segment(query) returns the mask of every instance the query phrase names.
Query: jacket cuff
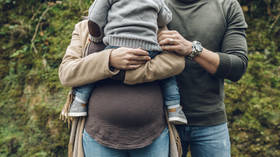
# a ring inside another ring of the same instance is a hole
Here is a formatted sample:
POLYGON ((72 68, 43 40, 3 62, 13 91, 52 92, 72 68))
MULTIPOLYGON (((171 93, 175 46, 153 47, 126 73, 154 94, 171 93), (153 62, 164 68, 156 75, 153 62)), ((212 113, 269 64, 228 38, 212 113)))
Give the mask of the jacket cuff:
POLYGON ((120 71, 120 70, 113 68, 114 69, 110 68, 110 62, 109 64, 110 60, 110 56, 112 51, 112 49, 107 49, 109 50, 104 50, 105 56, 104 54, 105 67, 104 65, 105 74, 108 74, 109 76, 113 76, 118 74, 120 71))

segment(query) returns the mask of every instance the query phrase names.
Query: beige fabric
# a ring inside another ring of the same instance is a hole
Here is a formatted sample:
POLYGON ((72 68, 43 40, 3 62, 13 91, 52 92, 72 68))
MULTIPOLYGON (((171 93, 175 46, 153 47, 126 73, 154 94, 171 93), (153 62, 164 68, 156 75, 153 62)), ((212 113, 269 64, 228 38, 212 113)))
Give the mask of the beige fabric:
POLYGON ((86 44, 86 40, 89 34, 82 33, 88 31, 87 27, 85 27, 85 22, 76 25, 74 32, 73 31, 71 42, 66 51, 66 53, 59 68, 59 76, 60 80, 63 85, 73 87, 82 85, 94 82, 108 78, 118 73, 118 70, 114 71, 113 72, 109 70, 109 57, 112 50, 105 50, 99 53, 95 53, 83 58, 82 59, 83 52, 86 46, 81 46, 86 44))
POLYGON ((182 147, 180 138, 176 128, 175 129, 175 125, 169 123, 168 118, 167 111, 166 114, 166 118, 168 126, 169 132, 170 143, 169 148, 169 157, 181 157, 182 155, 182 147))
POLYGON ((158 55, 153 59, 151 60, 146 64, 135 70, 127 71, 126 74, 125 81, 123 81, 127 84, 135 84, 140 83, 149 82, 161 79, 163 79, 176 75, 180 73, 184 70, 185 65, 185 61, 184 57, 180 56, 177 55, 173 53, 163 52, 162 54, 158 55))
MULTIPOLYGON (((75 29, 72 34, 71 42, 66 51, 66 53, 59 68, 59 76, 60 80, 63 85, 73 87, 82 85, 94 82, 105 79, 111 77, 119 72, 118 70, 112 71, 109 70, 109 60, 110 54, 112 50, 105 50, 98 53, 94 53, 88 56, 83 58, 83 53, 87 45, 86 43, 88 40, 88 33, 87 20, 85 20, 75 25, 75 29)), ((154 80, 163 79, 181 73, 183 70, 185 65, 185 61, 184 57, 176 55, 175 53, 169 53, 165 52, 156 56, 155 58, 148 62, 143 66, 135 70, 131 70, 126 72, 125 83, 129 84, 133 84, 154 81, 154 80)))
MULTIPOLYGON (((59 68, 59 77, 62 84, 66 86, 74 87, 102 80, 111 77, 119 72, 119 70, 111 71, 109 69, 109 58, 112 50, 105 50, 98 53, 94 53, 84 58, 85 50, 88 44, 88 33, 87 20, 77 23, 73 32, 71 42, 66 51, 66 53, 59 68)), ((164 52, 158 55, 153 59, 141 67, 135 70, 127 71, 125 78, 125 83, 130 84, 134 84, 153 81, 155 80, 162 79, 178 74, 184 69, 185 62, 184 57, 171 53, 164 52)), ((70 119, 71 126, 71 132, 68 147, 68 157, 84 157, 82 142, 82 136, 85 123, 85 117, 76 118, 70 119)), ((181 157, 181 145, 179 137, 175 127, 168 123, 170 134, 170 157, 181 157)), ((70 91, 67 101, 62 110, 61 114, 63 119, 69 119, 67 116, 69 105, 73 100, 72 94, 70 91)))

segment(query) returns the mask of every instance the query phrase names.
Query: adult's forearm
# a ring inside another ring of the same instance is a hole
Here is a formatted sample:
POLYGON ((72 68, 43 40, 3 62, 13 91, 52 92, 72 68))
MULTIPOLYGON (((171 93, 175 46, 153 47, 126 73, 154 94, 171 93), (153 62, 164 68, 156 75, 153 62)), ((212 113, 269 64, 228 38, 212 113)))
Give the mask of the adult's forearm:
POLYGON ((68 54, 66 54, 60 66, 59 71, 59 77, 61 82, 64 86, 68 86, 73 87, 79 86, 105 79, 113 76, 119 72, 118 70, 112 71, 109 68, 109 57, 111 50, 106 50, 101 52, 92 54, 86 57, 82 58, 77 58, 72 55, 68 54))
POLYGON ((204 48, 202 52, 199 56, 195 57, 194 60, 195 61, 199 64, 207 71, 212 74, 213 74, 217 71, 220 61, 219 55, 218 54, 204 48))
MULTIPOLYGON (((111 71, 109 68, 109 64, 110 50, 106 50, 98 53, 92 54, 84 58, 76 58, 71 55, 65 55, 62 63, 59 69, 59 75, 62 85, 73 87, 95 82, 104 79, 112 77, 117 74, 120 70, 111 71)), ((160 54, 137 69, 133 70, 128 70, 126 71, 124 83, 129 84, 135 84, 149 82, 170 77, 178 74, 182 72, 185 66, 185 58, 174 53, 169 53, 165 52, 160 54)))
MULTIPOLYGON (((113 50, 106 50, 96 53, 94 53, 88 56, 83 58, 83 54, 84 48, 86 44, 88 36, 87 25, 87 21, 82 21, 76 25, 75 29, 73 32, 71 42, 66 51, 66 53, 59 68, 59 77, 62 84, 66 86, 74 87, 91 83, 104 79, 109 78, 115 76, 119 72, 118 68, 112 71, 109 69, 111 52, 113 50)), ((130 84, 149 82, 159 79, 163 79, 180 73, 184 69, 185 63, 185 58, 174 53, 169 53, 163 52, 137 69, 135 70, 129 70, 126 72, 125 83, 130 84)), ((143 64, 143 61, 147 60, 148 52, 147 56, 138 50, 133 49, 131 50, 123 48, 119 48, 116 52, 121 51, 126 55, 121 55, 121 61, 120 66, 124 63, 128 65, 134 65, 143 64)), ((124 67, 124 70, 127 70, 127 67, 124 67)))
POLYGON ((225 35, 222 47, 222 52, 218 53, 220 59, 220 63, 218 68, 215 74, 214 75, 221 78, 225 78, 230 80, 233 81, 238 81, 246 71, 248 62, 247 51, 247 44, 246 40, 245 29, 233 29, 228 31, 225 35))
POLYGON ((200 56, 194 58, 194 60, 202 66, 205 70, 214 75, 221 78, 225 78, 230 80, 233 81, 238 81, 246 71, 248 59, 247 56, 237 52, 234 54, 219 53, 215 53, 206 49, 204 49, 200 56))
POLYGON ((118 70, 110 71, 109 66, 109 61, 111 50, 106 50, 96 53, 89 55, 83 58, 83 56, 88 39, 88 29, 87 20, 82 21, 75 25, 75 28, 72 34, 71 42, 67 49, 59 68, 59 78, 62 84, 66 86, 74 87, 91 83, 104 79, 111 77, 117 73, 118 73, 118 70))
POLYGON ((214 74, 215 76, 225 78, 235 82, 239 80, 243 75, 246 71, 248 62, 248 59, 246 55, 245 54, 236 52, 236 54, 230 54, 218 53, 218 54, 220 58, 220 64, 215 74, 214 74))
POLYGON ((141 83, 150 82, 163 79, 176 75, 180 73, 184 70, 185 66, 185 58, 182 56, 180 56, 175 53, 163 52, 155 57, 155 58, 149 61, 145 64, 137 69, 133 70, 126 71, 124 83, 129 84, 136 84, 141 83))

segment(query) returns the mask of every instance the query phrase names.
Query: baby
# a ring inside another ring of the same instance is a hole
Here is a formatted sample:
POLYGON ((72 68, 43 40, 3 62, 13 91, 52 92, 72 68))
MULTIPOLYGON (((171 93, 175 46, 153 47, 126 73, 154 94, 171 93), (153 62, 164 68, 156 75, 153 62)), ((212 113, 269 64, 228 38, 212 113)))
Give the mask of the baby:
MULTIPOLYGON (((99 43, 103 41, 107 48, 127 47, 132 48, 140 48, 149 52, 149 56, 152 58, 159 54, 162 50, 157 40, 158 27, 165 27, 172 19, 172 14, 164 2, 164 0, 95 0, 89 10, 89 21, 90 39, 92 42, 99 43)), ((171 123, 178 124, 187 124, 187 120, 182 110, 180 103, 180 97, 175 76, 161 81, 161 85, 164 97, 164 102, 168 109, 168 119, 171 123)), ((87 106, 88 100, 95 85, 93 84, 83 86, 74 88, 75 98, 71 105, 68 116, 72 117, 83 116, 87 116, 87 106)))

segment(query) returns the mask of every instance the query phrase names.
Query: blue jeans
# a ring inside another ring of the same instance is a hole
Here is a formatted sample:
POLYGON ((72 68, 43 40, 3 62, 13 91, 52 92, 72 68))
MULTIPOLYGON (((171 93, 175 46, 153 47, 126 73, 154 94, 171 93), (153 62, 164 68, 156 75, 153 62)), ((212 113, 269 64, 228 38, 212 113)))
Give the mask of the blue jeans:
POLYGON ((86 104, 87 102, 88 104, 88 100, 91 95, 91 93, 94 88, 95 84, 93 83, 89 84, 83 86, 75 87, 74 90, 75 98, 77 98, 81 101, 84 101, 82 102, 86 104))
POLYGON ((191 156, 194 157, 230 157, 230 143, 229 134, 228 130, 227 123, 226 123, 218 125, 205 127, 189 126, 184 125, 178 126, 176 126, 177 129, 179 133, 181 139, 183 151, 183 157, 186 157, 188 150, 188 149, 190 145, 191 156))
MULTIPOLYGON (((163 92, 165 105, 167 106, 176 105, 180 104, 180 97, 178 88, 175 76, 162 80, 161 81, 161 85, 163 92)), ((91 84, 90 84, 74 88, 74 92, 76 97, 77 98, 84 103, 87 103, 92 91, 94 87, 94 83, 93 83, 91 84)), ((149 54, 151 58, 154 58, 156 55, 160 53, 161 52, 153 51, 149 51, 149 54)), ((113 46, 108 46, 104 49, 117 48, 119 47, 113 46)))
POLYGON ((83 136, 83 145, 85 157, 168 157, 169 153, 169 132, 167 128, 166 128, 161 134, 153 143, 143 148, 127 150, 120 150, 107 147, 104 146, 98 143, 91 137, 89 135, 86 131, 84 131, 83 136))
POLYGON ((177 84, 176 77, 174 76, 172 77, 170 77, 166 79, 160 81, 160 83, 163 93, 165 105, 168 106, 176 105, 180 104, 180 97, 179 90, 177 84))

